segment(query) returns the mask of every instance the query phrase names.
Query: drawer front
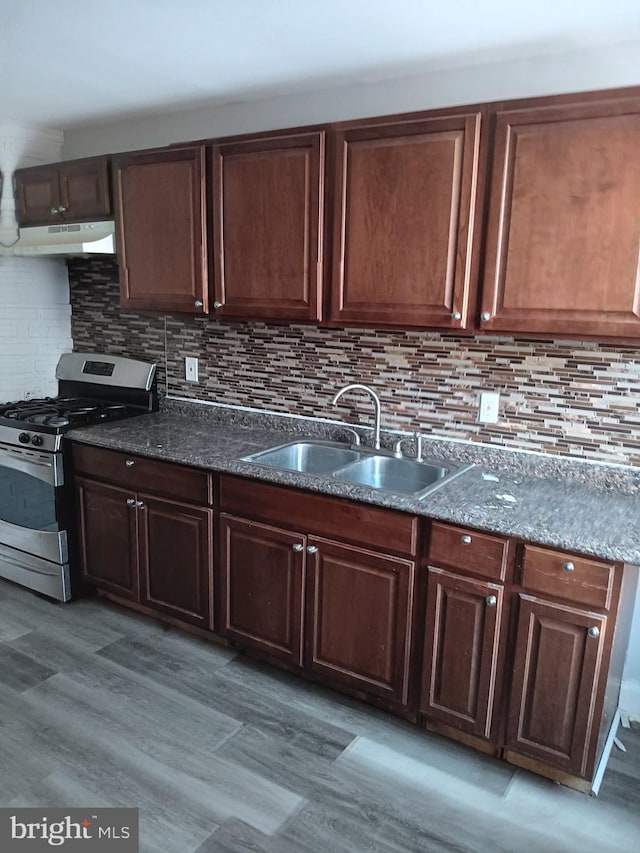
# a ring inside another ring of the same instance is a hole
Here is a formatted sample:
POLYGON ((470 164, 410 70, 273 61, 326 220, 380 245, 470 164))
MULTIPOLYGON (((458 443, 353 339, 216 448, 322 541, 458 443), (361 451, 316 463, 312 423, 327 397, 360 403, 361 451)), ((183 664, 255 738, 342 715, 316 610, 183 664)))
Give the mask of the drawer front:
POLYGON ((208 472, 134 455, 82 445, 74 445, 73 451, 74 465, 76 473, 90 478, 115 484, 134 491, 150 492, 197 504, 208 505, 212 504, 211 476, 208 472))
POLYGON ((576 556, 536 546, 526 545, 524 548, 522 570, 522 586, 529 590, 564 599, 579 604, 604 609, 610 609, 615 577, 615 565, 588 558, 576 556))
POLYGON ((511 552, 509 540, 496 536, 437 522, 432 522, 428 558, 430 563, 443 564, 468 571, 473 574, 490 579, 505 580, 511 552))
POLYGON ((309 534, 365 546, 386 553, 396 553, 415 556, 417 547, 418 519, 406 513, 376 507, 351 501, 313 494, 297 489, 272 485, 225 475, 220 476, 220 509, 237 516, 252 518, 294 529, 302 534, 309 534))

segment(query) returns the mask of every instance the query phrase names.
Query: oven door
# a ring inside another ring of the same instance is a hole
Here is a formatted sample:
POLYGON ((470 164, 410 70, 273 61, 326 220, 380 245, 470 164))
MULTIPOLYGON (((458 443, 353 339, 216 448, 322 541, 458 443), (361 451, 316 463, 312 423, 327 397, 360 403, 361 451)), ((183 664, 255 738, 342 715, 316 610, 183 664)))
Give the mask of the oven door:
POLYGON ((56 511, 58 491, 64 485, 62 455, 58 453, 45 453, 29 449, 0 444, 0 544, 61 565, 68 562, 67 532, 60 529, 56 511))

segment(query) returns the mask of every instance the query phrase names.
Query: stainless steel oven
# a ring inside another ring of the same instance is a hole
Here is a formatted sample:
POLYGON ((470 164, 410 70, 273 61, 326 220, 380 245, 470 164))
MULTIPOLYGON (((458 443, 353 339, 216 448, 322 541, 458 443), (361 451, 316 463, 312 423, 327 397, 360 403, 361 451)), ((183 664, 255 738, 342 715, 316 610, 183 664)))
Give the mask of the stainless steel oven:
POLYGON ((114 356, 74 353, 61 356, 57 371, 60 387, 60 397, 14 402, 0 405, 0 576, 62 602, 70 600, 77 582, 74 542, 74 505, 70 469, 65 462, 67 450, 63 435, 75 425, 96 423, 145 413, 158 408, 154 365, 114 356))

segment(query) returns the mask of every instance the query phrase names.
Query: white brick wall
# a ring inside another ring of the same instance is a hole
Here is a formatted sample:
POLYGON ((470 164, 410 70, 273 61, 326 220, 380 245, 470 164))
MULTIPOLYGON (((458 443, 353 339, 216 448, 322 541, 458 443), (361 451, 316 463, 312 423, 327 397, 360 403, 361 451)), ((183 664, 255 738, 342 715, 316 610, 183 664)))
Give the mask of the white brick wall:
POLYGON ((72 350, 68 277, 65 260, 0 257, 0 402, 32 396, 52 395, 57 392, 55 369, 60 354, 72 350))

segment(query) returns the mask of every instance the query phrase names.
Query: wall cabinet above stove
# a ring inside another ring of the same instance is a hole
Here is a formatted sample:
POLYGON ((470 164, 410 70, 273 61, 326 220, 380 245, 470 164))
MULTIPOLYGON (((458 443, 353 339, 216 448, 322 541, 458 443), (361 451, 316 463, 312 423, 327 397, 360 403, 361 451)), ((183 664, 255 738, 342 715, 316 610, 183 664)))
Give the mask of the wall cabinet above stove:
POLYGON ((120 275, 121 305, 135 309, 202 314, 208 311, 207 260, 205 197, 205 151, 202 145, 123 154, 114 158, 114 190, 120 275))
POLYGON ((36 226, 109 219, 112 215, 109 161, 107 157, 96 157, 15 170, 14 181, 18 222, 22 226, 36 226))

